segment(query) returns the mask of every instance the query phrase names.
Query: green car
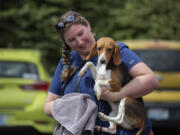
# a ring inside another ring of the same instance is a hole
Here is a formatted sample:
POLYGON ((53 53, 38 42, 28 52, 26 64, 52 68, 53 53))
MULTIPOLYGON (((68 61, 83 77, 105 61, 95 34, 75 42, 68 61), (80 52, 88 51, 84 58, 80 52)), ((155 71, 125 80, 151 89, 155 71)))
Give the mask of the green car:
POLYGON ((45 69, 42 63, 41 59, 41 52, 36 50, 18 49, 0 49, 0 128, 15 127, 31 127, 37 131, 41 133, 52 133, 56 123, 53 119, 49 118, 44 114, 43 109, 44 103, 47 96, 49 85, 51 78, 45 69))

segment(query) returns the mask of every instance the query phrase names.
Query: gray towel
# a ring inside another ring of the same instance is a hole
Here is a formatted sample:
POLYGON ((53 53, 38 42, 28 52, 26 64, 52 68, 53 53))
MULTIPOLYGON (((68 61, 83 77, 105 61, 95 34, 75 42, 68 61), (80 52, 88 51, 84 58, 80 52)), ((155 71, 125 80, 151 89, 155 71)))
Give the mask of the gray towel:
POLYGON ((54 131, 54 135, 80 135, 85 131, 90 131, 93 135, 94 131, 94 128, 95 122, 97 115, 97 111, 98 111, 96 103, 91 99, 90 95, 86 94, 78 93, 72 93, 65 95, 58 99, 56 99, 53 105, 52 112, 53 118, 58 121, 59 124, 56 127, 54 131))

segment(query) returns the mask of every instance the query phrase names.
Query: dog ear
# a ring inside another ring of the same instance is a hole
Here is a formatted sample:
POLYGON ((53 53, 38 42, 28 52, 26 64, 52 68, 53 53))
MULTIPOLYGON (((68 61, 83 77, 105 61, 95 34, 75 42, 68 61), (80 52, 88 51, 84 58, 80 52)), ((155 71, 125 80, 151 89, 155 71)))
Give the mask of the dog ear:
POLYGON ((97 43, 95 42, 93 46, 92 46, 89 54, 86 58, 86 60, 87 60, 97 55, 97 43))
POLYGON ((120 51, 120 47, 116 44, 115 44, 113 57, 113 61, 115 65, 120 65, 121 63, 121 58, 120 51))

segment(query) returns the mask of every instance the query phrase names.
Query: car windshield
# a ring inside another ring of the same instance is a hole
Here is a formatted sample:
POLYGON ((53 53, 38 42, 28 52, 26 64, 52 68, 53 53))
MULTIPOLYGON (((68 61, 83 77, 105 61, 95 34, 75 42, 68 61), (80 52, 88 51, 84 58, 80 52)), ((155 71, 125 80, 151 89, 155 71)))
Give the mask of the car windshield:
POLYGON ((156 71, 179 72, 180 70, 180 50, 134 50, 134 51, 152 70, 156 71))
POLYGON ((38 78, 38 74, 36 66, 34 64, 25 62, 15 62, 7 61, 9 62, 5 61, 0 61, 0 77, 15 78, 19 78, 32 79, 37 80, 38 78))

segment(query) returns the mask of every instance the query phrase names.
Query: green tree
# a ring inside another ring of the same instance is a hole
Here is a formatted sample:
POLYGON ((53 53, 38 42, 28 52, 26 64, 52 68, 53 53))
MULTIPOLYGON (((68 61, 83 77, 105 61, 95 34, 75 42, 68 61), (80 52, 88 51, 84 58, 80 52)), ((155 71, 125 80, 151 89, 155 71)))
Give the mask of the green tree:
POLYGON ((176 0, 171 1, 169 0, 111 0, 20 0, 8 0, 6 1, 0 1, 0 38, 1 36, 0 45, 1 48, 30 48, 39 49, 43 51, 44 57, 51 73, 53 72, 55 68, 60 57, 61 51, 61 43, 56 31, 55 27, 54 27, 58 20, 58 17, 69 9, 71 9, 79 12, 89 20, 94 31, 98 37, 105 36, 110 36, 116 40, 135 39, 145 38, 148 39, 157 39, 180 40, 180 27, 179 23, 180 9, 180 1, 176 0))

